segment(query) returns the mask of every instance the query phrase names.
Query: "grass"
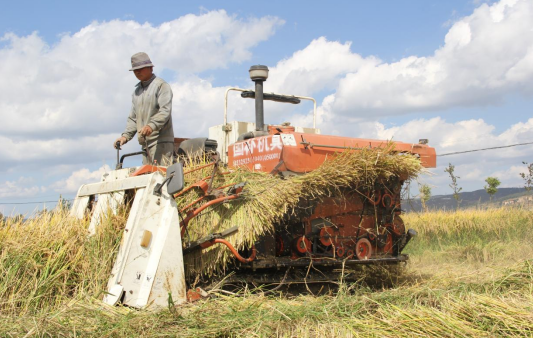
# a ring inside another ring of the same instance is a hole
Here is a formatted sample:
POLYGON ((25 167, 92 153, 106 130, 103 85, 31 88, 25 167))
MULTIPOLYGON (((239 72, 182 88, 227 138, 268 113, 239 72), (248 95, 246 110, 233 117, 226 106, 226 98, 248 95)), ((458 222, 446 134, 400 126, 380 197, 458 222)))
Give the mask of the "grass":
POLYGON ((86 239, 87 222, 68 219, 61 211, 43 214, 36 220, 0 225, 0 337, 124 337, 129 336, 162 337, 174 336, 185 337, 398 337, 427 336, 462 337, 533 336, 533 262, 531 258, 533 238, 533 214, 525 209, 493 209, 480 211, 438 212, 405 215, 404 220, 409 227, 417 230, 419 234, 406 248, 412 259, 397 282, 390 288, 376 288, 363 282, 339 284, 338 291, 315 296, 310 294, 292 295, 243 291, 238 295, 213 294, 211 298, 154 313, 119 307, 109 307, 99 300, 108 275, 112 259, 111 253, 119 242, 117 227, 121 220, 117 217, 104 224, 94 238, 86 239))
POLYGON ((432 265, 440 265, 448 263, 456 263, 479 266, 502 265, 533 257, 533 213, 527 209, 513 208, 497 208, 499 209, 475 210, 462 210, 455 212, 438 211, 427 213, 411 213, 403 217, 404 220, 409 227, 417 230, 419 235, 413 243, 409 244, 407 251, 413 256, 413 261, 420 263, 427 262, 432 265))

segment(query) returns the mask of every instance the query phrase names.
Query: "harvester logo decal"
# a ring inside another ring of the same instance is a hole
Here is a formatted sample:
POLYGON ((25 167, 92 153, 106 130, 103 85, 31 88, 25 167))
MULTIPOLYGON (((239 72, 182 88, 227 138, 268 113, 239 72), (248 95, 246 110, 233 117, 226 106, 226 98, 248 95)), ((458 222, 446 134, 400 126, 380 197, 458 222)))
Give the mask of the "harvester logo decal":
POLYGON ((233 166, 236 167, 250 164, 258 162, 274 160, 278 162, 283 145, 280 135, 274 135, 248 140, 244 142, 233 144, 233 156, 236 160, 233 160, 233 166))
POLYGON ((271 137, 265 137, 249 140, 245 142, 237 143, 233 145, 233 157, 248 156, 251 154, 275 152, 282 149, 283 145, 280 135, 274 135, 271 137))

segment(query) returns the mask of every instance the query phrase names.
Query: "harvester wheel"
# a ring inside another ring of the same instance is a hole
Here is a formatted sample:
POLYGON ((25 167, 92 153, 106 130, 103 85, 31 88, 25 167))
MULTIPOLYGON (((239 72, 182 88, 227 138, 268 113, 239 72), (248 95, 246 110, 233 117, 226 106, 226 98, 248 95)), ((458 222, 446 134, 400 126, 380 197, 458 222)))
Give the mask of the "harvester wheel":
POLYGON ((345 250, 343 246, 341 246, 336 248, 336 256, 339 257, 343 257, 345 253, 345 250))
POLYGON ((372 254, 372 248, 371 244, 369 240, 365 238, 362 238, 357 241, 355 249, 355 253, 358 259, 361 260, 365 260, 370 258, 372 254))
POLYGON ((329 227, 325 226, 327 227, 323 227, 320 231, 320 242, 325 246, 330 246, 332 243, 333 232, 333 228, 329 227))
POLYGON ((375 206, 379 204, 381 199, 381 192, 378 191, 373 194, 369 191, 366 193, 366 197, 369 203, 375 206), (373 196, 374 198, 371 197, 373 196))
POLYGON ((311 242, 304 236, 300 237, 299 237, 296 242, 296 249, 300 254, 304 254, 307 252, 311 252, 312 246, 311 247, 311 242))
POLYGON ((352 259, 354 255, 354 251, 350 249, 348 249, 347 252, 347 259, 352 259))
POLYGON ((383 195, 381 199, 383 207, 387 208, 391 208, 395 205, 395 201, 392 195, 387 193, 383 195))

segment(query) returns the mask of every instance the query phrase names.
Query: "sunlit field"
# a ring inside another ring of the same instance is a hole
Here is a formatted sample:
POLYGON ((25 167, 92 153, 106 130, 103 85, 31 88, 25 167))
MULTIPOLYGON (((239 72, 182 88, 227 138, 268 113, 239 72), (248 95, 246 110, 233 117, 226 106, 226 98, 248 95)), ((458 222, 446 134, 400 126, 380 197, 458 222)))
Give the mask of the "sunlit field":
POLYGON ((410 262, 399 270, 382 271, 365 270, 357 283, 339 281, 337 286, 319 295, 281 292, 274 294, 248 288, 232 295, 213 292, 208 299, 156 312, 142 311, 121 307, 109 307, 101 302, 102 294, 120 238, 122 216, 111 217, 91 239, 86 238, 87 222, 67 218, 65 211, 48 212, 27 221, 7 222, 0 226, 0 337, 104 337, 141 336, 158 337, 169 336, 192 337, 214 336, 259 337, 324 337, 333 336, 350 337, 447 336, 451 337, 510 336, 533 336, 533 260, 533 213, 524 209, 491 209, 449 212, 412 213, 402 216, 407 226, 418 231, 419 236, 410 242, 405 251, 410 254, 410 262), (379 286, 369 283, 363 274, 377 274, 392 281, 379 286))

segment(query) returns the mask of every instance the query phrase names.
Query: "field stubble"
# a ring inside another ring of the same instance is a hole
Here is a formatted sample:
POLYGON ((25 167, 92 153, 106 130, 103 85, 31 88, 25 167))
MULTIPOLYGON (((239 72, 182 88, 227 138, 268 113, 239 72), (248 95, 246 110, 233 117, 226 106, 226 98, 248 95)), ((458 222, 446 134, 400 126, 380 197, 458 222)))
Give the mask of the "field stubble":
POLYGON ((393 286, 377 290, 363 282, 339 284, 337 292, 318 296, 308 294, 289 296, 283 294, 267 295, 259 291, 244 291, 237 296, 218 294, 209 299, 155 313, 105 305, 99 300, 110 269, 113 253, 120 240, 117 229, 122 220, 119 216, 110 218, 92 239, 86 240, 86 223, 70 219, 61 213, 47 213, 24 223, 0 225, 0 336, 21 337, 93 336, 98 337, 144 336, 157 337, 169 336, 192 337, 210 336, 281 337, 350 337, 447 336, 451 337, 490 336, 529 336, 533 335, 533 236, 533 214, 523 209, 462 210, 456 213, 435 212, 405 215, 404 220, 409 227, 417 230, 420 235, 405 248, 412 258, 393 286))

